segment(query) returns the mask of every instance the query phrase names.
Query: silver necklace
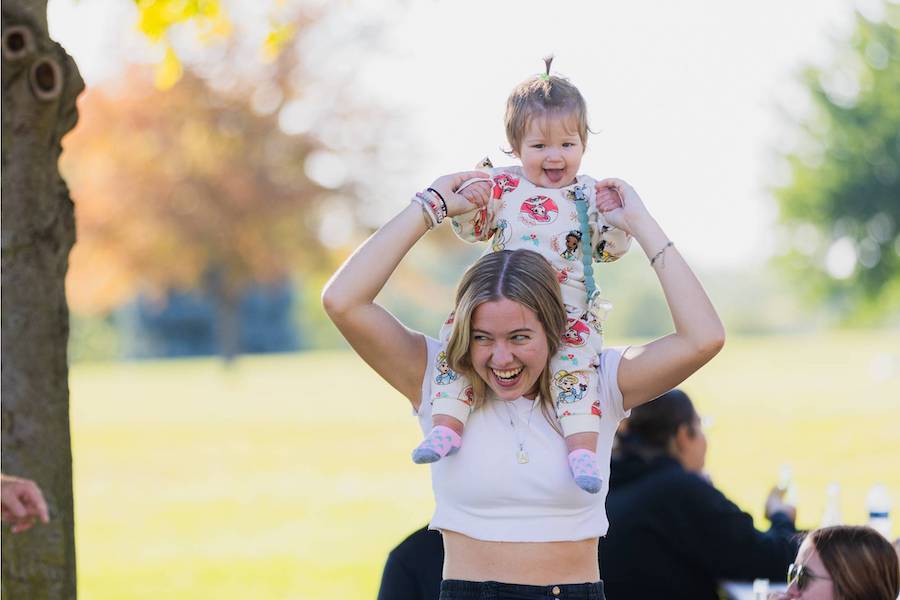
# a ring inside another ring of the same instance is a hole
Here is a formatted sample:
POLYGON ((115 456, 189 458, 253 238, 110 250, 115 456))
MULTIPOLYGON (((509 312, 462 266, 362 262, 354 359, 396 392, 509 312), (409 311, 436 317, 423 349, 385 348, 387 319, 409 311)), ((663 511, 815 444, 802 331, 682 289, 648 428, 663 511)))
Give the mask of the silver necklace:
POLYGON ((519 464, 525 464, 529 462, 529 458, 528 453, 525 447, 525 438, 530 429, 530 422, 535 408, 539 400, 539 396, 536 396, 528 415, 528 419, 526 423, 526 431, 520 434, 519 428, 517 424, 519 420, 518 414, 510 407, 511 401, 504 401, 513 431, 517 441, 518 448, 516 454, 517 460, 519 464))

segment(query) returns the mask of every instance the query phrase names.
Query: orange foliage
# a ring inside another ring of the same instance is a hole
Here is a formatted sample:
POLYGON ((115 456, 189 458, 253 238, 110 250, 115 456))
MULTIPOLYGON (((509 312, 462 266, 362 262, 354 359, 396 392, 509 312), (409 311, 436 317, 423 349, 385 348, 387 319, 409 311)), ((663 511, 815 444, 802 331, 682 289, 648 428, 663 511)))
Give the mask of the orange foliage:
POLYGON ((293 264, 310 259, 318 247, 313 215, 324 197, 324 190, 305 176, 303 166, 306 156, 319 147, 312 136, 287 135, 279 129, 276 115, 259 115, 250 108, 249 93, 221 93, 190 71, 168 91, 157 91, 147 70, 130 70, 116 90, 92 89, 79 101, 80 123, 65 140, 61 166, 76 206, 77 242, 71 255, 68 288, 70 306, 79 313, 104 311, 131 297, 139 289, 161 290, 171 287, 195 287, 210 267, 221 271, 226 288, 236 292, 253 281, 266 281, 282 276, 293 264))

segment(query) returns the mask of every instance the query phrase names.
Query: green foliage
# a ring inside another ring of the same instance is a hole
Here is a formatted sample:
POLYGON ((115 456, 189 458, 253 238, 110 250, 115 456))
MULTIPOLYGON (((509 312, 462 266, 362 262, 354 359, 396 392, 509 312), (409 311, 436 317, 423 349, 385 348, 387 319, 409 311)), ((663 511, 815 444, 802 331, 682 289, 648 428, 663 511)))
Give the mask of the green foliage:
POLYGON ((801 141, 799 149, 786 156, 791 182, 773 191, 780 207, 780 219, 792 244, 778 261, 807 299, 826 302, 846 319, 858 323, 885 318, 900 302, 900 237, 896 236, 900 217, 900 5, 885 4, 883 22, 871 22, 859 14, 851 42, 838 53, 834 64, 828 68, 807 68, 802 78, 814 105, 811 115, 799 125, 801 141))

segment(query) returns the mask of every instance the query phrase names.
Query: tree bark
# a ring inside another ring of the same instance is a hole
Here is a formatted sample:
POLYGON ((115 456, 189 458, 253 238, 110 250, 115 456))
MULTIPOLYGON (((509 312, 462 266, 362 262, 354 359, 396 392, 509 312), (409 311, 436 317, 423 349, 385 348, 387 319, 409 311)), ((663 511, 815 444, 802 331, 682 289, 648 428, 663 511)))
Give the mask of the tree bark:
POLYGON ((2 472, 35 480, 42 489, 50 509, 50 525, 38 525, 24 533, 13 535, 4 527, 2 538, 2 598, 76 598, 76 581, 71 448, 70 444, 67 351, 69 326, 64 284, 69 252, 75 240, 73 205, 57 167, 62 138, 77 122, 75 102, 84 85, 74 61, 49 36, 46 16, 47 0, 4 0, 2 7, 2 227, 2 348, 2 472))

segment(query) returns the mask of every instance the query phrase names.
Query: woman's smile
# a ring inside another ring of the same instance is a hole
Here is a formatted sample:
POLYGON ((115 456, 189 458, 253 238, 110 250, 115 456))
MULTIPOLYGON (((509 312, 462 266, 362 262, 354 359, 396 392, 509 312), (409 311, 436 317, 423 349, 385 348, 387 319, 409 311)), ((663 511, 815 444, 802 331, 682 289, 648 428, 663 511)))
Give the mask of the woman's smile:
POLYGON ((504 298, 479 305, 474 311, 472 319, 472 342, 470 348, 471 360, 476 372, 500 399, 512 400, 534 392, 540 375, 547 366, 549 349, 544 329, 535 312, 519 303, 504 298))

